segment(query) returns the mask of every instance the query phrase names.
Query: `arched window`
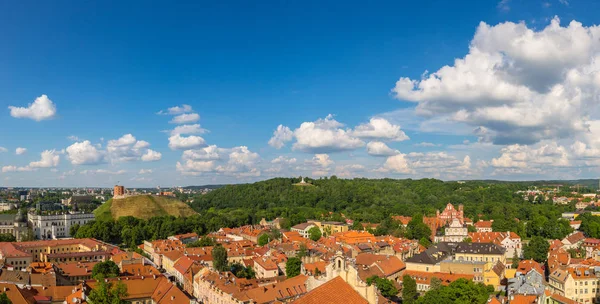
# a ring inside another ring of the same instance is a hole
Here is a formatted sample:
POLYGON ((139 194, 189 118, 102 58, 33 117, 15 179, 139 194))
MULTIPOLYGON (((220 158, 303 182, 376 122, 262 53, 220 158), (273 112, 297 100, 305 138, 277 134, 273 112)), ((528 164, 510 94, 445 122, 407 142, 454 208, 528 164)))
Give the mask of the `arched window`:
POLYGON ((341 268, 341 260, 338 259, 338 268, 341 268))

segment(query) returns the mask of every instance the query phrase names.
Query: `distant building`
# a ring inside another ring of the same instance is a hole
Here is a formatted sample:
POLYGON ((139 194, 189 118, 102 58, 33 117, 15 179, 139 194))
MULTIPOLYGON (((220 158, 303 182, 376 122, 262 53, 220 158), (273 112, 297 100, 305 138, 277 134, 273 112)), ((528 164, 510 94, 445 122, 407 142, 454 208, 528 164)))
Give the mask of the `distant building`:
POLYGON ((125 195, 125 187, 120 185, 116 185, 114 186, 113 195, 114 197, 121 196, 125 195))
POLYGON ((70 227, 76 224, 83 225, 94 220, 94 213, 68 213, 44 215, 32 213, 29 213, 28 217, 28 221, 32 227, 34 236, 39 239, 55 239, 72 237, 70 234, 70 227))
POLYGON ((435 242, 461 242, 468 237, 468 230, 467 225, 463 223, 458 219, 454 218, 445 228, 445 234, 441 236, 435 236, 435 242))
POLYGON ((305 238, 309 238, 309 233, 308 231, 313 227, 317 227, 315 224, 311 223, 302 223, 291 227, 291 231, 293 231, 298 232, 301 236, 305 238))
POLYGON ((14 236, 17 241, 21 241, 22 238, 26 235, 27 231, 27 219, 22 213, 20 209, 16 215, 12 214, 0 214, 0 233, 5 234, 10 234, 14 236))

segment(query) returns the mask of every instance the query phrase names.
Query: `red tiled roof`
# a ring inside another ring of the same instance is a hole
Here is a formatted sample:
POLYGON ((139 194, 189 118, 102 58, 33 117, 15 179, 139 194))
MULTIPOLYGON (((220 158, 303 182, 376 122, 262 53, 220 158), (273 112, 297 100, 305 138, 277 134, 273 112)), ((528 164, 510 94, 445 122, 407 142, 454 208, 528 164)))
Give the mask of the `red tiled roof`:
POLYGON ((332 303, 355 304, 366 304, 370 303, 359 294, 347 283, 339 276, 314 289, 299 299, 293 302, 296 304, 315 304, 332 303))

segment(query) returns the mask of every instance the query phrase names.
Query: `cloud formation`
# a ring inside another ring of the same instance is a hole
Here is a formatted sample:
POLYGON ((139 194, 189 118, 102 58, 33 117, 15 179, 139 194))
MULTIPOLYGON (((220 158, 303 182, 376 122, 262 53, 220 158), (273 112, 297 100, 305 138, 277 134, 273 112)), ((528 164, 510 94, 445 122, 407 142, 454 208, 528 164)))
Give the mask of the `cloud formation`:
POLYGON ((26 118, 38 121, 50 119, 55 117, 56 113, 56 107, 54 103, 49 99, 47 95, 42 95, 35 99, 33 103, 31 103, 26 107, 9 106, 10 111, 10 115, 15 118, 26 118))
POLYGON ((542 140, 567 138, 588 131, 590 117, 587 111, 598 106, 600 99, 596 97, 600 91, 600 42, 597 38, 600 34, 600 28, 596 26, 584 27, 581 23, 573 21, 566 27, 561 27, 557 17, 547 27, 539 32, 529 28, 523 23, 506 22, 493 26, 481 22, 469 48, 469 52, 464 58, 456 59, 453 65, 444 67, 420 80, 401 77, 392 91, 398 99, 417 103, 416 113, 426 118, 439 117, 458 123, 469 125, 479 132, 484 131, 479 138, 499 144, 533 144, 542 140))

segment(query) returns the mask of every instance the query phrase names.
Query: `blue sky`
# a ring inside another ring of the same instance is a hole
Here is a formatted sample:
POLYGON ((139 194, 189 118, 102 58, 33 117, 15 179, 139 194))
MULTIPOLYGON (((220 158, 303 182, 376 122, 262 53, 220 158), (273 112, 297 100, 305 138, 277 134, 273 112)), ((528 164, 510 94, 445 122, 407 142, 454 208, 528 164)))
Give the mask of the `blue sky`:
POLYGON ((246 182, 278 176, 322 176, 469 179, 477 178, 524 179, 598 177, 600 143, 593 132, 599 131, 597 58, 600 46, 596 45, 599 3, 591 1, 503 1, 337 2, 307 1, 188 3, 152 2, 5 2, 0 4, 0 147, 0 186, 110 186, 118 181, 127 186, 164 186, 246 182), (179 124, 169 122, 179 115, 199 114, 199 119, 179 124), (171 129, 188 124, 188 132, 177 135, 171 129), (177 114, 156 114, 179 105, 177 114), (279 136, 271 140, 280 124, 279 136), (462 65, 454 59, 466 59, 462 65))

